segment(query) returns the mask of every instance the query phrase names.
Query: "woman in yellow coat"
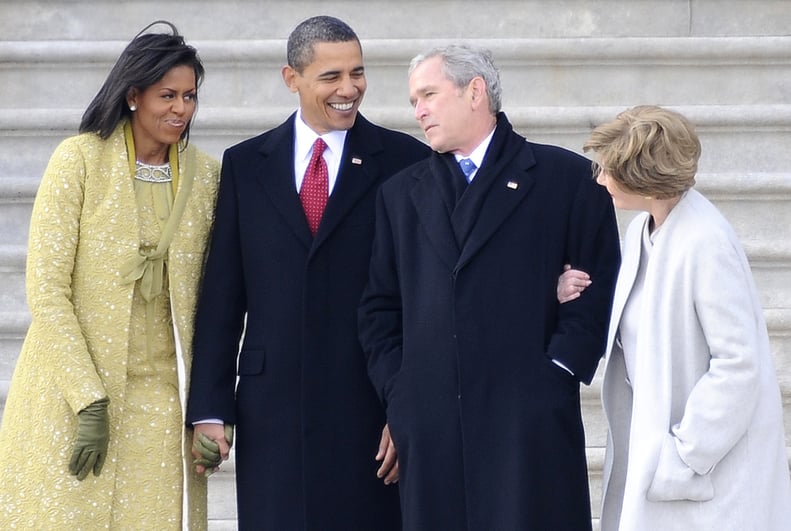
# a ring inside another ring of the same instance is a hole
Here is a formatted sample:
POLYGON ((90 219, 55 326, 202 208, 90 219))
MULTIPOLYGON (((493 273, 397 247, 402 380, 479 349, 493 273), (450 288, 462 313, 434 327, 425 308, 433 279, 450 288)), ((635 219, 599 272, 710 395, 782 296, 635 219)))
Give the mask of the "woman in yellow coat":
POLYGON ((30 228, 26 285, 32 321, 13 376, 0 431, 0 529, 201 529, 206 527, 206 481, 193 471, 182 418, 183 391, 188 385, 194 307, 212 220, 219 175, 219 163, 187 143, 204 69, 195 49, 185 43, 171 24, 172 33, 140 33, 125 49, 83 117, 78 136, 64 140, 53 154, 37 192, 30 228))

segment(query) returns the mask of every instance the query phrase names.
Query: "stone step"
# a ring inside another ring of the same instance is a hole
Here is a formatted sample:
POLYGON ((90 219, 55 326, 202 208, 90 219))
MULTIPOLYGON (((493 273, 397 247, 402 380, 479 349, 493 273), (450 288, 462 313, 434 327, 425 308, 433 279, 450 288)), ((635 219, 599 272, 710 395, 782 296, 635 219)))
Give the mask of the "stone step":
POLYGON ((224 462, 218 471, 208 478, 208 516, 210 523, 209 530, 222 531, 237 530, 236 515, 236 503, 235 472, 236 468, 235 457, 235 450, 232 448, 228 461, 224 462))
MULTIPOLYGON (((750 256, 768 265, 788 263, 788 247, 791 243, 791 175, 787 171, 791 164, 791 105, 767 106, 683 106, 677 108, 697 122, 704 149, 697 187, 720 208, 733 225, 746 247, 751 246, 750 256)), ((80 111, 71 109, 47 121, 47 112, 39 110, 18 111, 8 110, 0 111, 0 153, 4 153, 6 173, 0 180, 0 245, 26 245, 31 205, 38 183, 54 146, 74 130, 69 130, 80 111)), ((586 107, 564 108, 532 108, 518 108, 510 114, 516 128, 526 133, 533 140, 560 144, 578 152, 592 125, 615 115, 618 110, 586 107)), ((194 143, 219 158, 225 148, 240 139, 255 133, 252 129, 257 123, 269 128, 288 116, 290 109, 272 110, 244 113, 239 109, 204 109, 192 137, 194 143)), ((391 127, 409 130, 412 122, 388 109, 376 109, 368 116, 391 127)), ((620 214, 623 229, 630 214, 620 214)))
MULTIPOLYGON (((791 351, 791 309, 783 308, 765 308, 763 312, 767 325, 779 380, 787 405, 791 408, 791 357, 786 354, 791 351)), ((14 311, 0 311, 0 381, 6 381, 10 379, 15 361, 21 348, 23 338, 30 321, 30 315, 26 308, 14 311)), ((589 405, 597 401, 600 394, 599 384, 600 376, 598 372, 592 386, 583 387, 582 397, 584 402, 589 405)), ((787 427, 791 438, 791 423, 787 427)), ((1 394, 0 398, 4 402, 5 394, 1 394)), ((599 443, 604 444, 603 440, 599 443)))
MULTIPOLYGON (((627 101, 681 105, 693 102, 700 105, 749 105, 787 102, 787 80, 791 75, 791 37, 738 37, 670 38, 641 37, 633 38, 519 39, 469 39, 472 43, 491 49, 502 75, 504 107, 509 108, 527 104, 537 106, 620 105, 627 101)), ((126 42, 122 41, 0 41, 0 100, 5 108, 59 108, 64 101, 87 106, 126 42), (11 79, 24 79, 25 83, 12 83, 11 79)), ((285 40, 251 40, 195 41, 208 72, 200 94, 202 108, 241 107, 245 109, 293 107, 297 98, 285 88, 279 71, 285 61, 285 40)), ((447 39, 376 39, 363 42, 369 88, 365 98, 367 107, 399 107, 408 110, 407 67, 410 58, 418 52, 443 43, 447 39)))
MULTIPOLYGON (((786 172, 791 166, 791 104, 761 104, 757 105, 679 105, 672 107, 686 115, 695 123, 703 145, 703 153, 700 164, 700 173, 769 173, 786 172)), ((76 132, 83 109, 65 108, 57 109, 0 109, 0 160, 6 177, 39 179, 54 148, 63 138, 76 132)), ((505 109, 516 129, 533 141, 557 144, 579 152, 591 129, 598 124, 612 119, 627 106, 571 106, 567 107, 515 106, 505 109)), ((216 157, 220 157, 224 149, 237 142, 279 124, 293 112, 294 106, 274 107, 230 107, 216 108, 205 106, 199 110, 191 137, 195 144, 216 157)), ((362 110, 366 117, 385 126, 405 131, 423 138, 408 107, 368 107, 364 104, 362 110)))
MULTIPOLYGON (((763 241, 743 240, 742 244, 747 254, 757 286, 763 297, 761 303, 766 310, 785 307, 791 298, 791 282, 789 282, 789 264, 791 264, 791 242, 784 240, 763 241)), ((3 308, 17 310, 25 307, 24 276, 26 249, 24 245, 0 243, 0 283, 5 287, 0 294, 0 304, 3 308)), ((622 215, 619 211, 621 233, 631 215, 622 215)))
POLYGON ((786 0, 763 0, 759 3, 715 0, 642 0, 636 3, 619 0, 566 0, 559 2, 540 0, 487 0, 484 10, 475 0, 433 0, 429 2, 410 2, 337 0, 329 8, 326 0, 301 0, 297 2, 263 2, 251 0, 238 0, 234 2, 212 2, 129 0, 122 2, 83 0, 56 3, 49 0, 3 0, 0 33, 6 40, 81 40, 89 36, 95 39, 130 39, 143 27, 156 18, 172 20, 188 39, 240 39, 285 38, 298 22, 310 16, 328 12, 348 22, 362 38, 383 37, 420 38, 430 35, 441 35, 450 38, 478 38, 495 36, 505 39, 528 37, 585 37, 605 35, 622 37, 648 35, 660 37, 739 35, 787 35, 791 20, 791 11, 786 0), (471 10, 475 10, 475 17, 468 17, 471 10))

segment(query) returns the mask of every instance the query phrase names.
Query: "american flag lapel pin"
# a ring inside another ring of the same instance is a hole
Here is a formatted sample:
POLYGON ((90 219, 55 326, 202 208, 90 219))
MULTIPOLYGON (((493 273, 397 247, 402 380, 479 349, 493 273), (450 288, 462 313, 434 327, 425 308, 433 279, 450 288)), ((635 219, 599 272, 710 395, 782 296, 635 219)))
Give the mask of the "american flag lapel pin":
POLYGON ((519 186, 519 185, 517 182, 513 181, 508 181, 506 186, 508 187, 506 188, 513 190, 517 190, 519 186))
POLYGON ((360 165, 362 164, 362 160, 361 159, 356 157, 352 157, 351 162, 356 165, 360 165))

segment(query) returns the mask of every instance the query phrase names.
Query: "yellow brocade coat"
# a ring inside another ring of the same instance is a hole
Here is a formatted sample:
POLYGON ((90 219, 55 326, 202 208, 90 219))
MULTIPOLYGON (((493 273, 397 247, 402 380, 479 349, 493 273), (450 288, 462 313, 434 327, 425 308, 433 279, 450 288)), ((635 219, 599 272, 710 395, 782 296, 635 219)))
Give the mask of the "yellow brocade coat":
MULTIPOLYGON (((121 266, 137 255, 140 242, 140 225, 122 123, 106 141, 91 133, 65 139, 52 155, 35 199, 30 231, 26 280, 27 297, 32 319, 14 374, 0 429, 0 529, 101 529, 110 527, 119 448, 124 448, 122 441, 131 313, 135 283, 122 280, 121 266), (107 458, 99 477, 90 474, 80 483, 68 470, 80 409, 105 396, 109 397, 110 439, 107 458)), ((169 247, 166 272, 178 351, 183 361, 181 389, 187 389, 190 370, 194 312, 206 246, 212 227, 220 164, 191 145, 178 155, 180 172, 174 203, 192 185, 180 223, 169 247)), ((186 474, 187 498, 182 524, 189 529, 206 529, 206 480, 192 471, 189 449, 192 434, 185 434, 183 454, 186 474)), ((144 471, 147 488, 156 484, 156 471, 144 471)), ((182 508, 173 507, 176 519, 182 508)))

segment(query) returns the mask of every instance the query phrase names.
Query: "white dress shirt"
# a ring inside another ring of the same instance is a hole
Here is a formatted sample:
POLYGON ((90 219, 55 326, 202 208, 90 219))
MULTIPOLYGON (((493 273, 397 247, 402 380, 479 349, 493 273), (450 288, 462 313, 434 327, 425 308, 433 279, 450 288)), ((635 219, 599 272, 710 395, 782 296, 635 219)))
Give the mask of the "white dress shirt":
POLYGON ((300 108, 295 116, 294 155, 294 170, 296 191, 299 192, 303 179, 311 158, 313 145, 316 139, 321 137, 327 146, 323 153, 323 157, 327 165, 328 173, 328 194, 332 194, 337 178, 347 131, 331 131, 323 135, 319 135, 314 131, 303 121, 300 108))

